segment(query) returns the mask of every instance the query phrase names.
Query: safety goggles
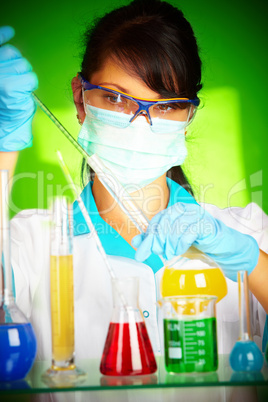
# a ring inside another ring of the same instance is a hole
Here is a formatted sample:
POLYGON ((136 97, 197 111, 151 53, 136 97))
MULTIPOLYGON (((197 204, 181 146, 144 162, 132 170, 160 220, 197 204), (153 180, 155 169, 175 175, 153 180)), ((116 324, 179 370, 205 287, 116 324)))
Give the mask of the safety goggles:
POLYGON ((200 103, 199 98, 190 99, 186 98, 177 98, 153 100, 151 99, 135 98, 130 95, 105 86, 94 85, 85 80, 79 72, 78 76, 82 84, 83 90, 83 96, 84 104, 96 107, 102 109, 126 114, 130 115, 129 125, 140 115, 144 115, 150 125, 153 125, 152 118, 157 118, 169 120, 186 122, 189 124, 192 120, 196 110, 200 103))

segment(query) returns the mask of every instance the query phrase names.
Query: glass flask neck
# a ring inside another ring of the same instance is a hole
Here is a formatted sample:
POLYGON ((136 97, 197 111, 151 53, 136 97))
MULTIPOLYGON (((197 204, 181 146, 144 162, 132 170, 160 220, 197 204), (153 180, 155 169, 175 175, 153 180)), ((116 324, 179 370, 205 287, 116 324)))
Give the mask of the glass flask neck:
POLYGON ((238 281, 239 299, 239 303, 240 325, 240 333, 239 340, 243 341, 252 340, 251 334, 250 321, 250 316, 249 297, 248 280, 247 271, 240 270, 239 272, 238 270, 238 281))
POLYGON ((138 308, 138 301, 139 277, 129 277, 120 279, 114 278, 112 280, 113 297, 114 305, 113 313, 106 340, 100 366, 100 370, 102 374, 114 376, 137 375, 150 374, 156 371, 157 368, 152 347, 149 338, 144 320, 138 308))
POLYGON ((112 283, 113 303, 114 308, 122 308, 127 309, 131 308, 134 309, 138 309, 139 281, 138 277, 128 277, 126 278, 120 278, 122 279, 116 278, 112 279, 112 283))
POLYGON ((4 304, 9 305, 13 305, 11 304, 15 303, 15 299, 12 291, 11 293, 8 289, 4 289, 2 293, 1 292, 0 302, 0 306, 2 306, 4 304))
POLYGON ((0 207, 0 248, 0 258, 1 265, 0 276, 0 280, 1 304, 7 304, 14 303, 13 288, 13 281, 11 264, 10 239, 10 233, 9 214, 8 207, 9 185, 8 170, 0 170, 0 184, 1 188, 0 207))

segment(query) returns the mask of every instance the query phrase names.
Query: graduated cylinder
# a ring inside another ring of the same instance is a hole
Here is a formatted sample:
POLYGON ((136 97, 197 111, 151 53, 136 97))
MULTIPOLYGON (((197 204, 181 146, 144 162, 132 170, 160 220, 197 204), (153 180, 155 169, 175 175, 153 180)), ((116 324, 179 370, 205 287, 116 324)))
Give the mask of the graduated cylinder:
POLYGON ((51 294, 51 313, 52 335, 52 369, 71 369, 74 364, 74 301, 73 278, 73 255, 72 244, 73 240, 72 219, 72 206, 67 202, 66 198, 60 197, 54 200, 52 213, 51 236, 50 278, 51 294))

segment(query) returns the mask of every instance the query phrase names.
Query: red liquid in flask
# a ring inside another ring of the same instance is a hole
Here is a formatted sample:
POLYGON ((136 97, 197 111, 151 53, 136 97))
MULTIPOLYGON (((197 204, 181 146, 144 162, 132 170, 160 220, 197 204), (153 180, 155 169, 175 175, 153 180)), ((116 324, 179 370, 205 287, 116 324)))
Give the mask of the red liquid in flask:
POLYGON ((103 353, 100 368, 102 374, 113 376, 140 375, 150 374, 156 371, 157 367, 150 340, 146 328, 145 323, 142 321, 131 324, 129 323, 115 323, 111 322, 109 328, 103 353))

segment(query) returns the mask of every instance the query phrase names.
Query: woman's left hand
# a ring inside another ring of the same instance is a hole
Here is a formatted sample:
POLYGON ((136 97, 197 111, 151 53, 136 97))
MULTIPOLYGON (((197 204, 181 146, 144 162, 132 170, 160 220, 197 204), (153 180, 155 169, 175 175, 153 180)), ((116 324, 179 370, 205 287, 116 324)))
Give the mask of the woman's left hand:
POLYGON ((192 245, 212 258, 222 268, 225 275, 234 281, 237 281, 237 271, 243 269, 251 273, 257 264, 259 256, 259 248, 257 242, 253 237, 241 233, 227 226, 221 221, 216 219, 197 204, 177 203, 154 216, 149 225, 145 234, 136 235, 132 240, 132 245, 137 249, 135 258, 139 261, 144 261, 153 253, 158 255, 162 255, 165 259, 169 260, 175 256, 183 254, 192 245))

